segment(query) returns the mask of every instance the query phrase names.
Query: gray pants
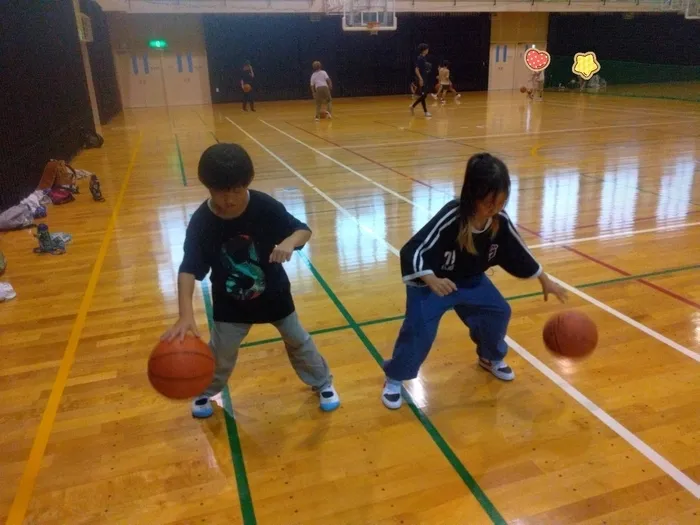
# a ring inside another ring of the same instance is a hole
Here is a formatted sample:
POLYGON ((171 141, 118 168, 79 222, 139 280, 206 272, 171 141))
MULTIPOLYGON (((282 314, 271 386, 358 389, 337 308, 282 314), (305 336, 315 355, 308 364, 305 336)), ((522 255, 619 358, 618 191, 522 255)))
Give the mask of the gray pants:
MULTIPOLYGON (((300 324, 296 311, 282 320, 272 323, 283 338, 289 359, 295 371, 301 380, 316 391, 321 390, 332 383, 332 377, 327 363, 316 347, 311 337, 300 324)), ((251 329, 251 325, 247 324, 216 322, 212 325, 210 347, 216 359, 216 368, 213 381, 203 395, 209 397, 217 394, 225 387, 236 363, 240 345, 251 329)))
POLYGON ((316 114, 316 118, 320 118, 322 104, 326 103, 327 107, 327 111, 332 114, 332 100, 329 88, 326 86, 321 86, 315 88, 316 114))

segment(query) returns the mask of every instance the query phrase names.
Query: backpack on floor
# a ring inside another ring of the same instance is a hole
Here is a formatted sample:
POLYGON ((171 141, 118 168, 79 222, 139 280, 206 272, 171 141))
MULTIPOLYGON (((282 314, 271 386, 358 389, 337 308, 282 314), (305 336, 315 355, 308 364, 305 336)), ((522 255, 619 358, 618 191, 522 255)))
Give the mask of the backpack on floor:
POLYGON ((66 189, 59 187, 55 187, 49 191, 49 196, 53 204, 58 205, 67 203, 71 202, 75 200, 72 192, 66 189))
POLYGON ((75 170, 68 164, 64 161, 51 159, 45 167, 37 189, 42 190, 48 189, 56 187, 66 189, 74 193, 79 193, 76 184, 77 179, 75 170))

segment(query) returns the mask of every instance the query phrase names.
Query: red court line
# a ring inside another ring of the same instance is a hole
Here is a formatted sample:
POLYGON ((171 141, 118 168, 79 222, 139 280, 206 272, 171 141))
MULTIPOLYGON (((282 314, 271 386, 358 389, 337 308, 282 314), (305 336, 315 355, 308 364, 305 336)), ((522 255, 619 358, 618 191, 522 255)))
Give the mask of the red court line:
MULTIPOLYGON (((431 138, 449 142, 456 144, 463 147, 468 147, 476 150, 479 152, 485 151, 486 148, 475 146, 464 142, 460 142, 458 139, 454 139, 447 137, 442 137, 433 135, 423 132, 417 130, 409 129, 402 129, 398 126, 388 123, 377 120, 373 122, 383 125, 402 131, 417 134, 431 138)), ((501 152, 496 152, 500 155, 505 157, 516 158, 515 156, 506 154, 501 152)))
POLYGON ((393 168, 353 150, 312 132, 306 129, 296 125, 288 121, 283 121, 288 125, 324 141, 348 152, 358 156, 385 169, 389 170, 403 177, 436 191, 447 194, 448 193, 435 187, 428 183, 405 174, 393 168))
MULTIPOLYGON (((658 215, 653 216, 637 217, 630 222, 634 223, 648 220, 657 219, 658 215)), ((597 223, 590 223, 592 224, 580 225, 576 225, 573 229, 583 229, 587 228, 596 227, 600 225, 597 223)), ((688 215, 700 213, 700 210, 693 210, 686 213, 688 215)))
MULTIPOLYGON (((634 279, 634 280, 651 288, 697 309, 700 309, 700 304, 688 298, 682 296, 672 291, 657 285, 643 278, 634 279)), ((629 277, 633 275, 626 271, 616 267, 597 258, 572 247, 565 245, 559 245, 563 248, 582 257, 611 270, 621 275, 629 277)), ((548 241, 540 233, 532 230, 518 223, 517 227, 546 241, 548 241)))
MULTIPOLYGON (((284 122, 290 126, 341 149, 353 154, 374 164, 390 171, 419 184, 446 195, 450 195, 449 193, 439 189, 427 182, 410 176, 394 168, 382 163, 354 150, 350 147, 344 146, 335 142, 285 120, 284 122)), ((656 218, 656 216, 648 216, 646 217, 637 217, 630 222, 635 223, 656 218)), ((581 229, 595 227, 599 225, 596 223, 584 225, 577 225, 573 229, 581 229)), ((536 233, 529 230, 521 225, 517 226, 540 238, 543 238, 536 233)), ((598 184, 603 181, 598 177, 590 176, 589 179, 596 180, 598 184)), ((541 189, 541 186, 527 188, 523 188, 520 190, 526 190, 541 189)), ((391 127, 396 126, 378 121, 375 122, 391 127)), ((694 210, 687 213, 690 214, 700 213, 700 210, 694 210)), ((649 165, 645 167, 653 167, 658 165, 649 165)), ((624 272, 623 275, 629 275, 624 272)), ((639 191, 639 187, 635 190, 639 191)), ((411 131, 416 133, 420 132, 411 131)))

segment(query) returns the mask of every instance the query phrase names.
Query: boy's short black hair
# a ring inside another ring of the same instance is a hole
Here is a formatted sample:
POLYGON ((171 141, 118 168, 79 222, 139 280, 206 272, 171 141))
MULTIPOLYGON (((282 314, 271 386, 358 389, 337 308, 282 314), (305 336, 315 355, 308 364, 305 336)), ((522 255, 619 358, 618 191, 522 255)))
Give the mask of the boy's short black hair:
POLYGON ((200 159, 198 167, 198 176, 203 185, 212 190, 226 190, 240 188, 249 186, 254 177, 254 169, 252 161, 245 149, 239 145, 230 143, 220 143, 211 146, 204 151, 200 159))
POLYGON ((429 45, 425 43, 422 43, 418 45, 418 52, 421 53, 427 49, 429 49, 429 45))

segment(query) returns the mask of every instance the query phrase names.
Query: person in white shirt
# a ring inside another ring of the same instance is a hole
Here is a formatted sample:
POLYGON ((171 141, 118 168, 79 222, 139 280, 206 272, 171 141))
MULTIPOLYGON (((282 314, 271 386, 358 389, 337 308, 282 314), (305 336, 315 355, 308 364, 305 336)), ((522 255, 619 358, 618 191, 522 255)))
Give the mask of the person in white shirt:
POLYGON ((325 102, 327 109, 326 114, 327 118, 331 119, 332 107, 332 100, 331 96, 332 84, 331 80, 327 73, 323 70, 320 61, 314 61, 312 64, 313 72, 311 76, 310 83, 311 91, 316 103, 316 108, 315 121, 320 120, 322 106, 325 102))

